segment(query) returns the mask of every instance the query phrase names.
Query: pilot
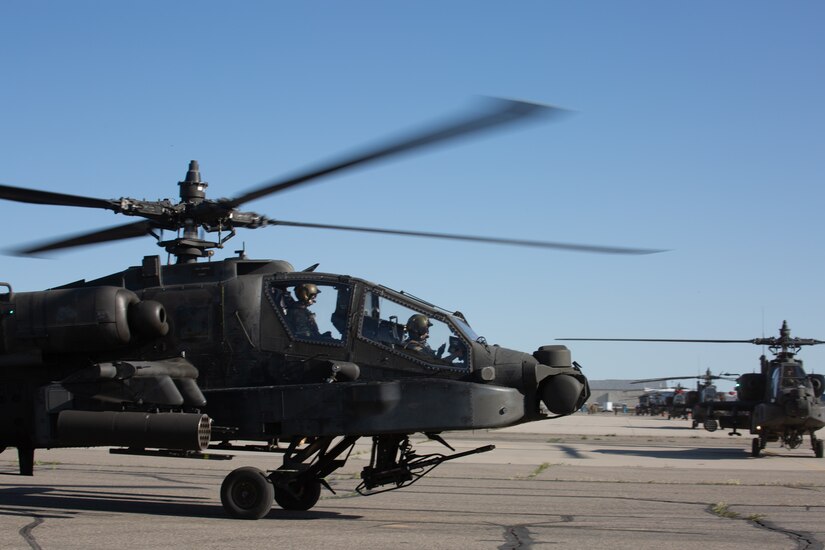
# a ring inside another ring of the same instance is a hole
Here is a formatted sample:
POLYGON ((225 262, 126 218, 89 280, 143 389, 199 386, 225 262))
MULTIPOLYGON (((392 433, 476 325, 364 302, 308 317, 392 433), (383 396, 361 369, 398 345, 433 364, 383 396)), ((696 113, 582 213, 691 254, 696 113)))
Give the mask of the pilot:
POLYGON ((440 357, 444 350, 445 345, 440 346, 438 352, 432 350, 427 341, 429 337, 429 328, 432 324, 427 316, 422 314, 414 314, 408 320, 406 326, 407 334, 407 338, 402 344, 403 348, 409 350, 425 355, 436 358, 440 357))
POLYGON ((782 377, 782 383, 783 387, 794 387, 798 385, 797 378, 797 374, 796 370, 793 365, 786 365, 783 372, 782 377))
POLYGON ((315 284, 311 283, 306 283, 295 286, 294 291, 296 300, 290 303, 286 313, 286 317, 291 329, 296 337, 309 338, 316 338, 321 337, 315 317, 315 313, 310 310, 309 307, 315 304, 317 295, 321 292, 315 284))

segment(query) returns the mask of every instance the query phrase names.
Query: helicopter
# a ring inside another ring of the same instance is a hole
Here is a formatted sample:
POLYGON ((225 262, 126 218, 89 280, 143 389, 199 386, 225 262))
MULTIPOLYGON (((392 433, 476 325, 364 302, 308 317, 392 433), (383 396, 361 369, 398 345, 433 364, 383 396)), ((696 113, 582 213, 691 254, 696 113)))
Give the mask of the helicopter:
POLYGON ((675 418, 682 418, 687 419, 691 414, 692 428, 696 428, 700 423, 708 431, 714 432, 718 427, 729 428, 743 427, 739 425, 740 420, 735 413, 732 419, 728 418, 731 414, 718 414, 726 418, 720 420, 715 417, 713 412, 721 413, 724 409, 725 398, 723 393, 718 392, 714 381, 719 379, 734 381, 738 374, 728 373, 713 375, 709 367, 704 374, 694 376, 666 377, 637 380, 630 383, 635 384, 659 381, 697 379, 696 390, 687 391, 679 382, 673 396, 667 398, 667 405, 668 419, 675 418))
POLYGON ((1 199, 36 204, 105 209, 140 221, 15 249, 18 254, 29 255, 151 235, 175 262, 162 263, 159 255, 146 255, 140 264, 96 279, 75 281, 42 291, 15 292, 10 283, 0 283, 0 359, 5 375, 0 387, 0 447, 17 447, 20 475, 33 475, 35 448, 113 446, 121 453, 199 457, 210 448, 265 451, 282 455, 280 465, 267 472, 251 467, 237 468, 225 477, 219 494, 226 513, 234 518, 261 519, 275 502, 285 510, 309 510, 318 502, 322 487, 332 491, 325 478, 346 463, 358 439, 371 437, 371 456, 356 491, 365 495, 409 486, 442 462, 494 449, 489 445, 458 453, 440 435, 443 431, 494 428, 567 415, 577 411, 590 396, 588 380, 565 345, 544 345, 529 353, 493 345, 475 332, 462 312, 443 308, 409 294, 350 275, 317 272, 318 263, 298 271, 286 260, 252 260, 241 249, 236 257, 207 262, 239 230, 283 226, 376 233, 612 254, 647 254, 661 251, 277 220, 238 209, 244 203, 312 182, 330 174, 528 119, 559 117, 563 109, 520 101, 491 99, 484 109, 428 127, 264 184, 231 199, 207 199, 198 161, 192 160, 179 187, 179 200, 104 199, 0 185, 1 199), (420 432, 453 452, 418 455, 409 438, 420 432), (162 231, 172 231, 176 237, 164 240, 162 231))
MULTIPOLYGON (((575 338, 562 338, 557 340, 707 343, 748 343, 767 347, 775 358, 768 360, 764 354, 760 356, 760 372, 741 374, 736 380, 737 401, 698 403, 706 412, 705 428, 712 432, 719 426, 733 429, 728 435, 739 435, 737 428, 748 427, 753 437, 751 443, 751 456, 760 457, 768 442, 781 441, 782 445, 794 450, 803 443, 805 434, 809 436, 811 448, 818 459, 823 457, 823 440, 816 437, 816 431, 825 426, 825 403, 821 400, 825 386, 825 376, 820 374, 807 374, 803 367, 803 362, 795 357, 802 347, 825 344, 822 340, 792 337, 787 321, 783 321, 779 331, 779 337, 766 337, 743 340, 689 339, 575 338)), ((711 380, 720 378, 710 375, 706 379, 711 380)))
POLYGON ((645 388, 644 393, 638 397, 638 403, 635 409, 635 414, 639 416, 643 415, 658 416, 664 413, 668 408, 667 401, 673 399, 671 394, 675 391, 669 388, 665 389, 655 388, 645 388))

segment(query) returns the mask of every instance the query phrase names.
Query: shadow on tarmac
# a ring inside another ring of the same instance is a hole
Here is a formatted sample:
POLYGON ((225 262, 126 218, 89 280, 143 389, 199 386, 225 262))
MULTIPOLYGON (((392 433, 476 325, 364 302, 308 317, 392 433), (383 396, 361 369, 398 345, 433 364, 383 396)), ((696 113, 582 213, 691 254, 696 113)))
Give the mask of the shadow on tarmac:
MULTIPOLYGON (((79 486, 68 485, 51 487, 37 486, 9 486, 4 484, 0 489, 0 514, 13 515, 63 518, 76 516, 83 511, 188 517, 193 518, 230 519, 223 510, 222 506, 207 498, 157 493, 153 494, 143 493, 107 492, 99 487, 87 486, 98 491, 86 490, 79 486)), ((307 520, 328 519, 361 519, 361 515, 351 515, 325 511, 310 511, 300 512, 281 510, 276 505, 266 518, 273 519, 307 520)))
POLYGON ((607 455, 628 456, 639 456, 653 458, 661 458, 687 460, 706 460, 729 459, 738 459, 749 456, 749 450, 737 448, 694 448, 690 449, 680 448, 678 449, 600 449, 591 451, 594 453, 599 453, 607 455))

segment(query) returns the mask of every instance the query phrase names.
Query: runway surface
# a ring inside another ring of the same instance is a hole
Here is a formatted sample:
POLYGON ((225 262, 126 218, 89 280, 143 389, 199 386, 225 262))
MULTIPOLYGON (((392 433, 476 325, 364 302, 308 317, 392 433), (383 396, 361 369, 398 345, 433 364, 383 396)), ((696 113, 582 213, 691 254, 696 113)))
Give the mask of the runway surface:
MULTIPOLYGON (((233 548, 428 548, 437 549, 476 548, 504 549, 573 548, 635 549, 685 547, 715 549, 734 548, 821 549, 825 540, 825 459, 816 459, 807 443, 794 451, 770 444, 763 458, 750 457, 750 438, 690 429, 689 421, 646 417, 578 414, 571 417, 493 431, 442 434, 459 451, 493 443, 496 450, 445 463, 409 488, 365 497, 353 493, 369 457, 368 446, 360 445, 346 466, 328 479, 338 495, 324 491, 318 505, 308 512, 287 512, 275 507, 266 518, 256 521, 228 520, 220 504, 219 487, 226 473, 244 465, 274 470, 280 455, 237 453, 231 462, 110 455, 106 449, 66 449, 37 452, 34 478, 18 476, 14 448, 0 455, 0 549, 168 548, 218 549, 233 548)), ((418 452, 450 452, 439 444, 417 436, 413 439, 418 452)))

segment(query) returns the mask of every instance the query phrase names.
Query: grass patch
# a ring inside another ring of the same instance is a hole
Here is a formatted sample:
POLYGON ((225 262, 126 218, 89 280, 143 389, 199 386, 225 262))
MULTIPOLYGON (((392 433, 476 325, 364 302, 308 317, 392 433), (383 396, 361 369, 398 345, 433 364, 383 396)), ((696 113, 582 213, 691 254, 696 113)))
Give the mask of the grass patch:
POLYGON ((709 508, 711 512, 719 517, 731 519, 736 519, 741 518, 739 514, 730 510, 729 505, 724 502, 719 502, 709 508))
POLYGON ((541 464, 527 477, 532 478, 536 477, 539 475, 544 471, 550 467, 550 463, 545 462, 541 464))

